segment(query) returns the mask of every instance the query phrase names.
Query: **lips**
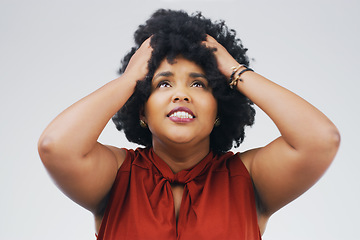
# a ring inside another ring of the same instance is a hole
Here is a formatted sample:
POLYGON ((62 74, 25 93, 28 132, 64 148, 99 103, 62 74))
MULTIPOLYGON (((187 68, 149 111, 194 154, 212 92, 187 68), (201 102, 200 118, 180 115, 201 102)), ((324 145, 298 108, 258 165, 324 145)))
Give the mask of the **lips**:
POLYGON ((187 122, 192 121, 195 117, 194 113, 189 109, 185 107, 177 107, 173 109, 168 113, 167 117, 169 117, 172 121, 177 122, 187 122))

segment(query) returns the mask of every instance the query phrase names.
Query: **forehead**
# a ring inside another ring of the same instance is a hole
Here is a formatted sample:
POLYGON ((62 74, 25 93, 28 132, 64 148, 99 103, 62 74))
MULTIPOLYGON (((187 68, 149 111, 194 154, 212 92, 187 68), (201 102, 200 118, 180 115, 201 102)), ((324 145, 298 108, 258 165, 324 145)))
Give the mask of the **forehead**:
POLYGON ((165 72, 184 73, 196 72, 199 73, 204 74, 203 70, 198 64, 193 61, 188 60, 182 57, 176 57, 172 63, 169 63, 167 59, 165 58, 160 64, 154 75, 155 75, 161 72, 165 72))

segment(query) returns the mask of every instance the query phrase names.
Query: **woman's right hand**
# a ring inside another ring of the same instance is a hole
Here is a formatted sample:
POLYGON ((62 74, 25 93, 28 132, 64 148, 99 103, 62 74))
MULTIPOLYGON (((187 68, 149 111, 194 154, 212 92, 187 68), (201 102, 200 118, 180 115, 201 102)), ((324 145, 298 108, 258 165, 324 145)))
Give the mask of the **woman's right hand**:
POLYGON ((145 40, 139 48, 134 54, 131 58, 125 70, 124 75, 127 76, 125 77, 130 76, 138 80, 143 79, 145 78, 148 72, 148 61, 150 60, 152 53, 153 48, 152 48, 150 44, 151 38, 150 36, 149 38, 145 40))

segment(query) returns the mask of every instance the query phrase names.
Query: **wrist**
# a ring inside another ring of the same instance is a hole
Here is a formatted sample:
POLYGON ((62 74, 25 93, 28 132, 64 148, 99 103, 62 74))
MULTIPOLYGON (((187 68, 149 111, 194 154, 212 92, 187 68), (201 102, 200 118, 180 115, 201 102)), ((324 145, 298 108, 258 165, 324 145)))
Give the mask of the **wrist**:
POLYGON ((239 81, 243 81, 241 77, 243 73, 250 71, 254 72, 253 71, 252 69, 244 65, 241 65, 240 63, 240 65, 232 67, 232 72, 229 79, 229 85, 231 89, 235 89, 239 81))
POLYGON ((126 71, 118 78, 120 78, 129 82, 134 82, 136 84, 137 81, 145 79, 146 75, 147 74, 140 74, 137 72, 126 71))

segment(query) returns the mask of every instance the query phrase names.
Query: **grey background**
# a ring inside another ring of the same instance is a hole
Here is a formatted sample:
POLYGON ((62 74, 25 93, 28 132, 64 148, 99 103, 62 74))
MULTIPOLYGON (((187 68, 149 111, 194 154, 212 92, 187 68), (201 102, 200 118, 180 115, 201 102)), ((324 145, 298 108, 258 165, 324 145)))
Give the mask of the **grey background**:
MULTIPOLYGON (((0 229, 1 239, 85 239, 94 239, 94 224, 91 214, 71 201, 56 188, 42 165, 37 152, 37 141, 42 131, 55 116, 71 104, 116 77, 120 58, 132 47, 132 35, 137 26, 142 23, 158 8, 184 9, 193 12, 199 10, 212 19, 224 19, 230 27, 236 29, 245 46, 249 48, 249 56, 255 59, 251 65, 256 71, 299 94, 324 112, 338 127, 342 135, 341 147, 335 161, 320 181, 301 197, 282 209, 271 218, 263 239, 268 240, 356 239, 360 200, 359 191, 359 160, 357 148, 359 129, 359 69, 360 37, 359 30, 360 16, 359 12, 360 2, 353 0, 288 1, 274 0, 245 1, 225 0, 152 1, 138 0, 127 1, 55 0, 0 0, 0 113, 1 117, 0 132, 0 190, 0 229)), ((255 126, 247 131, 248 136, 240 150, 262 146, 279 135, 274 125, 259 109, 255 126)), ((118 133, 111 122, 100 137, 101 142, 123 147, 136 147, 126 142, 122 133, 118 133)))

